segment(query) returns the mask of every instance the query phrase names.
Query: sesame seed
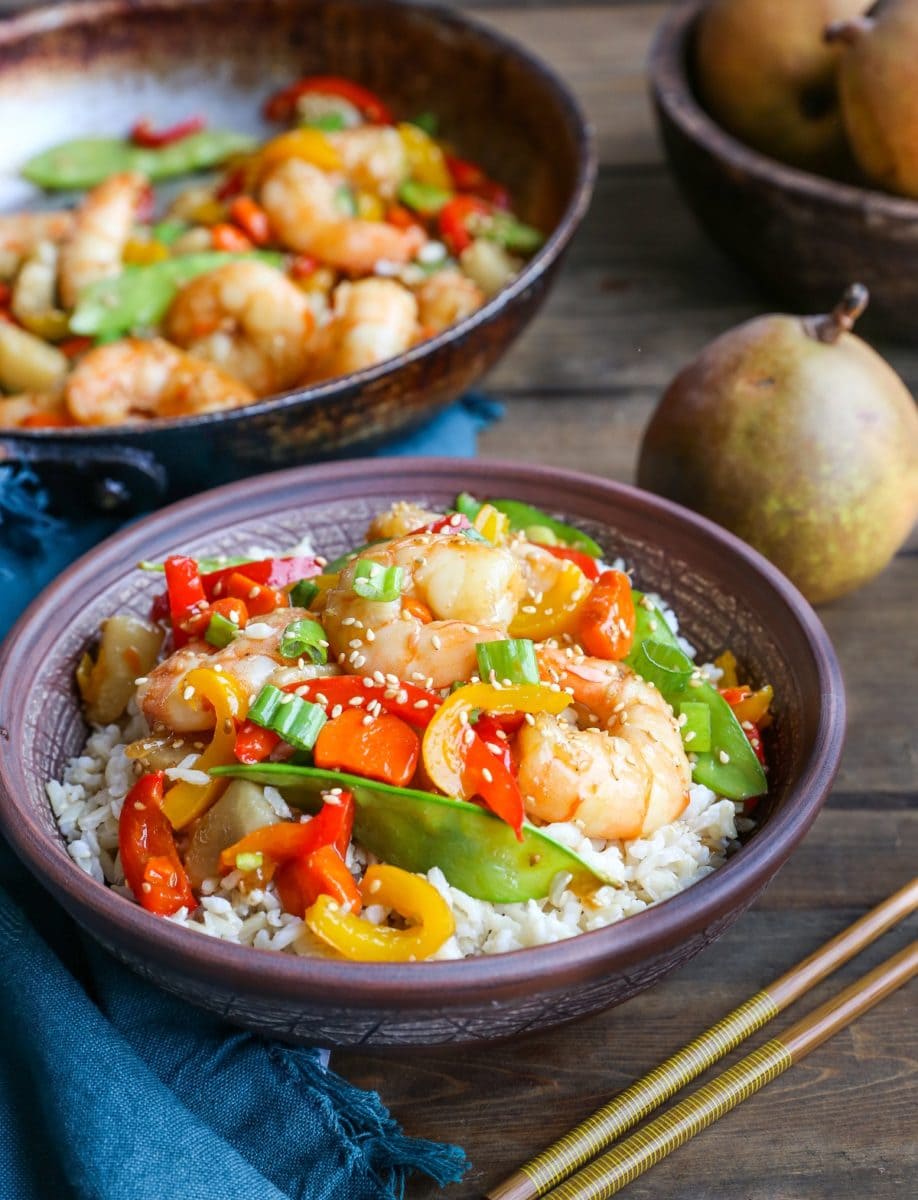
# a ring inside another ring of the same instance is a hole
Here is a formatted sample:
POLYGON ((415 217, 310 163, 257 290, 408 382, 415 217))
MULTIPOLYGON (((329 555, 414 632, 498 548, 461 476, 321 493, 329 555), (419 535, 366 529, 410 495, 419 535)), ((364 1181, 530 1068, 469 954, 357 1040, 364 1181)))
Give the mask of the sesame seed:
POLYGON ((357 695, 359 696, 352 697, 348 702, 349 706, 359 707, 363 705, 365 700, 365 697, 357 695))
POLYGON ((425 699, 421 699, 413 703, 413 708, 419 710, 425 709, 429 707, 429 701, 425 699))
POLYGON ((370 882, 368 886, 368 890, 371 894, 375 894, 380 890, 381 886, 381 880, 375 879, 370 882))
POLYGON ((688 744, 694 740, 697 736, 695 731, 691 731, 685 735, 684 740, 685 744, 688 744))
POLYGON ((342 705, 338 704, 333 707, 331 714, 332 719, 339 717, 342 713, 344 711, 342 705))
POLYGON ((431 642, 434 649, 438 651, 442 649, 442 641, 439 635, 433 634, 431 640, 431 642))
POLYGON ((145 811, 146 806, 143 802, 139 801, 134 801, 134 808, 139 811, 145 811))
POLYGON ((486 768, 482 768, 482 776, 486 782, 491 783, 493 782, 493 775, 489 768, 485 767, 486 768))
POLYGON ((142 676, 135 679, 134 683, 135 686, 140 686, 148 682, 148 676, 142 676))
POLYGON ((730 762, 730 756, 725 750, 720 750, 718 753, 718 759, 722 764, 726 764, 730 762))
POLYGON ((373 714, 368 714, 363 717, 362 721, 362 725, 367 727, 373 724, 375 718, 373 714))
POLYGON ((315 561, 318 566, 323 567, 327 566, 328 562, 327 558, 323 556, 316 556, 315 561))
POLYGON ((193 686, 187 685, 184 689, 182 695, 184 700, 188 701, 192 699, 195 694, 195 690, 193 686))
POLYGON ((259 594, 260 589, 257 585, 249 591, 248 595, 248 599, 253 600, 257 598, 259 594))
POLYGON ((358 669, 362 668, 366 663, 366 657, 362 655, 355 655, 352 661, 354 667, 358 669))
POLYGON ((355 624, 356 620, 353 616, 349 616, 341 619, 341 626, 351 626, 355 624))
POLYGON ((222 665, 218 663, 214 663, 212 668, 215 673, 223 673, 224 669, 222 665))
POLYGON ((535 726, 535 718, 533 714, 526 712, 528 713, 524 713, 524 719, 527 724, 531 726, 535 726))
POLYGON ((145 881, 141 885, 142 889, 144 893, 148 893, 152 892, 152 883, 145 881))
POLYGON ((366 640, 371 643, 375 641, 376 635, 372 629, 366 629, 366 640))

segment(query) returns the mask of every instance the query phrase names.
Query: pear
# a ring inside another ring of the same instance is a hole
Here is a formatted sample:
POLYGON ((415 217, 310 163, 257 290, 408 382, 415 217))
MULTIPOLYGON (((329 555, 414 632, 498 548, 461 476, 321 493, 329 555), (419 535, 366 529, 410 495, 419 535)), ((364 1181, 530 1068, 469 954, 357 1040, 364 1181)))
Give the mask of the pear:
POLYGON ((779 160, 811 170, 839 170, 847 157, 835 86, 836 48, 826 44, 822 36, 828 23, 858 16, 868 10, 869 0, 715 0, 702 11, 697 34, 695 63, 698 87, 703 101, 716 120, 743 142, 779 160))
POLYGON ((831 315, 811 319, 773 313, 740 325, 709 344, 671 383, 644 433, 637 476, 639 485, 697 510, 733 531, 775 563, 813 603, 827 601, 857 588, 882 570, 908 535, 918 513, 918 411, 912 396, 890 365, 850 330, 869 299, 865 287, 852 285, 831 315))
POLYGON ((887 0, 867 16, 833 23, 826 32, 827 43, 839 47, 838 82, 843 117, 851 148, 859 165, 871 181, 891 192, 918 198, 918 4, 913 0, 887 0))

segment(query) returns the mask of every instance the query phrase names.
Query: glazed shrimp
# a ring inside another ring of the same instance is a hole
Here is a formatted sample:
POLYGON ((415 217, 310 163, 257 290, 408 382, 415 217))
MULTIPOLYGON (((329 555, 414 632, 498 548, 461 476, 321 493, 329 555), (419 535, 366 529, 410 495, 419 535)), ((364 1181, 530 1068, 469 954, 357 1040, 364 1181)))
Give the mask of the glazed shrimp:
POLYGON ((356 128, 330 133, 328 139, 339 153, 345 174, 356 185, 390 200, 394 197, 400 184, 409 176, 409 166, 403 140, 394 127, 365 125, 356 128))
POLYGON ((342 571, 337 585, 327 593, 323 621, 331 652, 345 671, 372 675, 377 671, 434 688, 446 687, 457 679, 468 679, 476 669, 475 643, 504 638, 525 587, 518 566, 505 549, 471 541, 458 534, 412 534, 368 549, 342 571), (359 561, 368 561, 402 569, 401 597, 391 602, 368 601, 352 590, 359 561))
POLYGON ((196 357, 213 363, 249 386, 257 396, 269 395, 289 388, 305 375, 309 358, 309 339, 314 327, 314 318, 307 298, 302 291, 277 269, 256 261, 238 261, 224 265, 189 282, 180 290, 165 319, 165 335, 196 357))
POLYGON ((485 303, 484 292, 469 278, 457 269, 444 269, 432 275, 416 289, 415 293, 418 303, 418 317, 421 327, 429 333, 438 333, 470 315, 485 303))
POLYGON ((252 402, 256 398, 247 385, 214 366, 190 355, 161 339, 146 340, 130 338, 94 348, 82 358, 68 379, 65 394, 68 411, 82 425, 117 425, 135 418, 152 417, 174 417, 229 409, 252 402))
POLYGON ((0 215, 0 278, 8 279, 14 275, 21 262, 42 242, 59 243, 71 235, 75 226, 75 215, 68 211, 55 212, 43 212, 0 215))
POLYGON ((143 176, 126 171, 110 177, 87 194, 76 214, 73 231, 62 247, 60 259, 59 284, 61 298, 67 309, 75 306, 82 290, 90 284, 121 272, 124 247, 129 238, 137 207, 146 184, 143 176))
POLYGON ((165 727, 174 732, 196 732, 214 728, 213 710, 196 705, 193 695, 186 695, 185 678, 190 671, 199 666, 217 668, 241 684, 252 697, 268 682, 278 686, 319 676, 339 673, 336 666, 300 665, 280 656, 279 648, 283 631, 292 621, 309 616, 305 610, 287 607, 250 621, 251 634, 244 631, 225 647, 216 651, 207 642, 195 641, 176 651, 153 670, 137 688, 137 702, 152 728, 165 727))
POLYGON ((438 520, 444 515, 406 501, 397 501, 388 509, 376 515, 366 531, 366 541, 371 542, 402 537, 438 520))
POLYGON ((412 345, 417 325, 417 305, 412 293, 392 280, 370 278, 351 283, 342 283, 335 289, 332 319, 317 331, 312 343, 313 358, 306 376, 312 381, 346 374, 363 369, 402 353, 412 345))
POLYGON ((419 227, 403 230, 381 221, 372 221, 343 215, 337 204, 337 193, 341 180, 300 159, 287 159, 269 172, 260 189, 261 202, 281 243, 290 250, 314 256, 324 263, 353 275, 371 274, 380 261, 403 263, 410 261, 427 237, 419 227))
POLYGON ((687 805, 691 772, 676 719, 660 693, 623 664, 568 654, 544 646, 537 652, 542 677, 571 691, 582 729, 543 713, 521 728, 516 744, 519 760, 519 780, 527 813, 545 821, 575 821, 589 837, 627 839, 649 834, 678 817, 687 805))
POLYGON ((26 423, 34 425, 67 425, 72 423, 60 392, 51 393, 26 393, 0 398, 0 428, 23 426, 26 423))

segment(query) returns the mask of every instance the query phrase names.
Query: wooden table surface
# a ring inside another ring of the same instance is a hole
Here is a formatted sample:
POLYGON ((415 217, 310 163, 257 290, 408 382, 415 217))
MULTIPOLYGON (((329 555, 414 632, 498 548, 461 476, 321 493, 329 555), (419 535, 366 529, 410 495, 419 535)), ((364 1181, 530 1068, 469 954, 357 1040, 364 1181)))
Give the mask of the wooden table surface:
MULTIPOLYGON (((476 1197, 627 1084, 905 882, 918 865, 916 661, 918 657, 918 544, 914 539, 882 576, 859 593, 820 610, 845 670, 849 703, 848 746, 833 796, 808 837, 757 905, 724 938, 653 990, 596 1017, 504 1046, 447 1048, 392 1059, 366 1051, 334 1054, 332 1064, 351 1081, 378 1090, 409 1133, 461 1143, 474 1165, 465 1181, 442 1192, 448 1200, 476 1197)), ((571 81, 596 126, 602 163, 594 203, 550 301, 489 382, 507 407, 505 420, 482 437, 481 452, 584 470, 631 482, 641 431, 657 397, 676 370, 712 337, 769 304, 706 240, 682 204, 665 169, 646 97, 642 70, 650 37, 667 6, 659 3, 513 4, 470 4, 481 16, 542 54, 571 81)), ((765 1200, 897 1200, 916 1193, 918 1174, 918 988, 912 984, 630 1186, 629 1198, 765 1200)), ((914 923, 888 936, 774 1025, 778 1030, 916 936, 914 923)), ((918 350, 882 347, 918 393, 918 350)), ((416 1183, 408 1193, 416 1200, 441 1194, 432 1184, 416 1183)))

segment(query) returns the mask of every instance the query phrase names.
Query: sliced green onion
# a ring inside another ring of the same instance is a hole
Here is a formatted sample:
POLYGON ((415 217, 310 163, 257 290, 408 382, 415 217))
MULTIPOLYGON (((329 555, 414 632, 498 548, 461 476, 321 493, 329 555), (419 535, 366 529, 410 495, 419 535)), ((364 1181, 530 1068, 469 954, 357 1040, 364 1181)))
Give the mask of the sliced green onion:
POLYGON ((541 525, 533 525, 527 527, 524 531, 526 538, 530 541, 546 546, 555 546, 560 544, 559 540, 554 531, 547 526, 541 525))
POLYGON ((262 688, 248 712, 248 719, 259 725, 276 733, 286 742, 298 750, 312 751, 320 731, 327 719, 323 706, 308 702, 292 693, 284 692, 268 683, 262 688))
POLYGON ((220 649, 230 644, 239 633, 240 629, 238 624, 225 617, 220 613, 213 613, 204 636, 206 642, 220 649))
POLYGON ((253 871, 258 869, 263 866, 264 860, 263 852, 257 852, 243 852, 236 855, 235 860, 235 865, 237 869, 244 871, 253 871))
POLYGON ((499 684, 508 681, 512 684, 538 684, 540 679, 533 641, 526 639, 509 639, 475 644, 480 676, 485 683, 495 678, 499 684))
POLYGON ((425 216, 431 216, 437 214, 453 198, 453 193, 448 190, 414 180, 406 180, 398 188, 398 199, 409 208, 425 216))
POLYGON ((155 240, 167 246, 171 246, 186 232, 192 227, 182 220, 166 219, 152 226, 152 235, 155 240))
POLYGON ((431 137, 436 137, 439 126, 439 121, 437 115, 431 111, 424 111, 410 119, 410 123, 421 129, 431 137))
POLYGON ((289 599, 292 606, 302 608, 308 608, 319 593, 320 589, 312 579, 302 579, 291 588, 289 594, 289 599))
POLYGON ((634 658, 633 669, 643 678, 654 685, 665 698, 681 690, 686 686, 694 668, 692 662, 678 647, 655 640, 644 640, 634 658))
POLYGON ((686 719, 681 725, 682 737, 686 750, 697 753, 705 753, 710 751, 712 747, 711 711, 706 703, 687 701, 679 704, 679 714, 686 719))
POLYGON ((344 115, 339 112, 329 112, 310 119, 302 123, 302 127, 313 128, 325 132, 338 132, 344 130, 347 125, 344 115))
POLYGON ((389 602, 397 600, 401 594, 403 574, 402 568, 398 566, 387 567, 372 560, 360 560, 357 564, 352 586, 354 593, 370 601, 389 602))
POLYGON ((491 240, 495 241, 509 250, 524 253, 531 253, 544 245, 545 237, 539 230, 520 221, 511 214, 497 211, 492 214, 484 231, 484 236, 491 240))
POLYGON ((473 527, 460 530, 460 532, 467 540, 488 545, 494 544, 476 528, 473 527))
POLYGON ((484 503, 479 501, 469 493, 465 492, 458 493, 454 506, 455 511, 467 517, 470 521, 474 521, 484 503))
POLYGON ((336 209, 345 216, 354 217, 357 215, 357 205, 354 193, 350 186, 346 184, 342 184, 335 189, 334 196, 334 204, 336 209))
POLYGON ((313 663, 327 663, 327 640, 323 628, 317 621, 305 618, 296 620, 287 625, 280 640, 279 652, 282 657, 289 659, 309 658, 313 663))

